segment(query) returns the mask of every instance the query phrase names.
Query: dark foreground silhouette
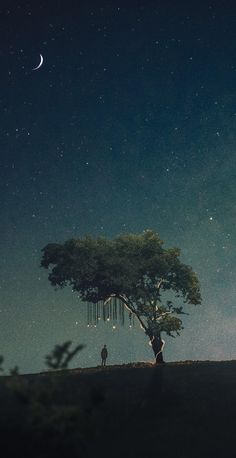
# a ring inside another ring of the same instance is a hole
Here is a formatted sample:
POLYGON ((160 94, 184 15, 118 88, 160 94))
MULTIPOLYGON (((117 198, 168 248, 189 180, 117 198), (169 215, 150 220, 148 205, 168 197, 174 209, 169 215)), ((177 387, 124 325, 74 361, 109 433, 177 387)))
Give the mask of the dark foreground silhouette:
POLYGON ((236 361, 220 362, 187 362, 169 363, 157 366, 147 363, 140 363, 102 368, 77 369, 30 375, 0 377, 0 400, 1 414, 0 418, 1 448, 5 449, 4 458, 19 456, 39 458, 56 457, 82 458, 99 457, 126 457, 133 458, 157 456, 164 458, 210 458, 235 457, 236 391, 236 361))

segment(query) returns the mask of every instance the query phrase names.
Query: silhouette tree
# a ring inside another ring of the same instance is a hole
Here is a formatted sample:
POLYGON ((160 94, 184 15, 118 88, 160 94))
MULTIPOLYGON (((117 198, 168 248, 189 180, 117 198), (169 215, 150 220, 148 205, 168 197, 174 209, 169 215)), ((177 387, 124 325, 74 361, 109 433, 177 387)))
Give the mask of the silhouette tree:
MULTIPOLYGON (((47 376, 43 380, 40 374, 18 376, 18 365, 9 371, 13 377, 7 377, 1 385, 0 394, 1 416, 0 420, 1 440, 1 445, 4 450, 4 457, 20 456, 40 458, 55 457, 88 457, 87 445, 93 436, 94 423, 93 418, 93 410, 104 400, 97 390, 88 397, 83 405, 73 390, 65 389, 66 384, 64 377, 47 376)), ((69 349, 72 342, 68 341, 61 345, 57 345, 49 356, 49 368, 66 368, 71 360, 85 345, 79 345, 70 351, 69 349)))
POLYGON ((0 372, 4 371, 4 368, 3 370, 2 366, 4 360, 4 358, 1 354, 0 357, 0 372))
POLYGON ((50 354, 45 356, 45 363, 49 369, 57 370, 60 369, 66 369, 71 361, 79 351, 80 351, 86 346, 82 344, 77 345, 74 349, 74 350, 69 351, 69 347, 71 346, 72 342, 70 341, 66 341, 66 342, 60 345, 56 345, 53 350, 50 354))
POLYGON ((81 300, 96 303, 102 300, 104 309, 112 298, 116 298, 121 301, 131 314, 135 316, 148 337, 156 358, 157 363, 163 361, 162 352, 163 346, 162 335, 163 331, 168 335, 174 337, 183 329, 182 322, 178 315, 184 314, 183 304, 201 304, 201 299, 199 281, 191 267, 182 263, 179 258, 181 251, 177 248, 164 249, 163 242, 157 233, 149 229, 140 234, 129 234, 121 235, 112 240, 101 238, 94 239, 88 236, 77 240, 73 239, 67 241, 63 244, 49 244, 43 248, 43 254, 41 265, 46 269, 50 267, 49 280, 53 286, 62 288, 68 285, 79 294, 81 300))
POLYGON ((11 376, 15 376, 19 375, 19 367, 16 365, 14 368, 10 369, 10 374, 11 376))

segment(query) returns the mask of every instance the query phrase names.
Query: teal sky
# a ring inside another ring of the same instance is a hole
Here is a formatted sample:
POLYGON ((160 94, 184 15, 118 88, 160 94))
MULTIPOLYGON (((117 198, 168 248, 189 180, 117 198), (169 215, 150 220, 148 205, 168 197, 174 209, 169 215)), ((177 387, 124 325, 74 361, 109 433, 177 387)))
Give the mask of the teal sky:
POLYGON ((23 1, 0 7, 0 18, 2 33, 0 52, 2 70, 0 76, 1 89, 0 170, 1 201, 0 212, 1 237, 0 292, 0 352, 5 358, 4 366, 7 370, 17 364, 22 372, 36 372, 44 368, 44 356, 57 344, 69 340, 87 345, 74 362, 74 366, 89 366, 100 364, 100 350, 105 342, 108 346, 110 364, 153 359, 151 348, 139 327, 112 330, 106 323, 93 330, 86 327, 86 311, 69 289, 55 292, 47 280, 47 273, 40 268, 41 249, 50 242, 60 242, 85 235, 113 237, 124 232, 140 232, 148 228, 156 230, 168 246, 179 246, 182 251, 182 260, 193 267, 201 281, 203 301, 201 306, 190 308, 190 315, 184 319, 185 329, 177 339, 166 338, 165 359, 169 361, 184 359, 232 359, 236 357, 235 317, 236 187, 236 14, 234 2, 186 1, 83 2, 34 1, 23 1), (43 65, 36 71, 31 70, 40 63, 40 53, 44 57, 43 65))

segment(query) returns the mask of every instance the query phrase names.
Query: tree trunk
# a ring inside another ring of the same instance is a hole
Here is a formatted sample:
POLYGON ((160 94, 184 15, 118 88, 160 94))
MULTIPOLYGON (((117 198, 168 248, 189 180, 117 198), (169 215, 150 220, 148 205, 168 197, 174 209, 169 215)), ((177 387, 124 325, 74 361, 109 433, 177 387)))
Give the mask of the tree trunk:
POLYGON ((159 364, 164 363, 162 350, 163 348, 163 342, 160 335, 153 335, 151 338, 151 343, 153 351, 155 356, 156 362, 156 364, 159 364))

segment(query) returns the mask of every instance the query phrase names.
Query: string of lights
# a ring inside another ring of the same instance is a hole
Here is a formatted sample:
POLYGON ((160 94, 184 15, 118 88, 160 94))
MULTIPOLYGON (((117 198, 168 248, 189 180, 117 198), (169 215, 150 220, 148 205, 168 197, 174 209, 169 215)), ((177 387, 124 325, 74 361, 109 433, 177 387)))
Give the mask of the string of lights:
POLYGON ((108 301, 99 301, 96 303, 87 302, 87 327, 97 327, 100 320, 107 322, 111 324, 113 329, 117 329, 116 328, 118 324, 124 326, 127 320, 130 328, 134 328, 135 324, 134 314, 133 314, 126 309, 122 301, 115 297, 111 297, 108 301))

